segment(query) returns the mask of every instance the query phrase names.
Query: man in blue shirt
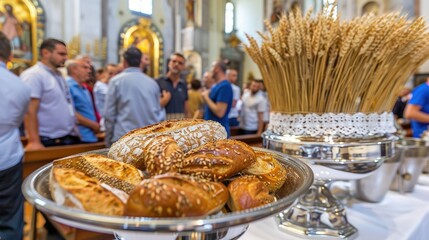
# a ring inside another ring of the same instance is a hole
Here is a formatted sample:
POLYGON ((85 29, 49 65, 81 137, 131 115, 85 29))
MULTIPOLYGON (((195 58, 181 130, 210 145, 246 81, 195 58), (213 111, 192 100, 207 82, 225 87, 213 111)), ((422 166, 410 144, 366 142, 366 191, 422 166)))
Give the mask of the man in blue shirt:
POLYGON ((202 93, 204 101, 206 102, 204 117, 205 120, 211 120, 219 122, 226 130, 229 138, 230 136, 230 131, 228 115, 230 111, 232 105, 233 97, 233 93, 232 88, 230 82, 226 78, 226 73, 227 67, 225 63, 221 60, 214 62, 211 70, 212 76, 215 81, 216 85, 210 90, 206 90, 202 93))
POLYGON ((22 162, 24 154, 23 147, 20 140, 19 127, 23 120, 30 101, 30 88, 19 78, 6 69, 6 63, 11 57, 11 48, 9 39, 4 34, 0 32, 0 107, 1 111, 0 118, 0 239, 22 239, 22 235, 24 223, 23 216, 23 207, 24 201, 21 190, 23 166, 22 162))
POLYGON ((413 90, 411 99, 409 101, 404 111, 404 115, 406 118, 411 120, 411 125, 413 133, 413 137, 420 138, 423 132, 428 129, 429 123, 429 77, 426 82, 420 85, 413 90))
POLYGON ((81 137, 81 141, 85 143, 90 143, 99 141, 96 135, 99 132, 100 126, 97 121, 95 112, 92 103, 90 92, 82 85, 88 80, 91 69, 90 66, 86 61, 82 60, 69 60, 66 64, 68 75, 71 76, 67 79, 67 83, 73 100, 73 104, 76 112, 76 117, 78 122, 78 126, 81 137))

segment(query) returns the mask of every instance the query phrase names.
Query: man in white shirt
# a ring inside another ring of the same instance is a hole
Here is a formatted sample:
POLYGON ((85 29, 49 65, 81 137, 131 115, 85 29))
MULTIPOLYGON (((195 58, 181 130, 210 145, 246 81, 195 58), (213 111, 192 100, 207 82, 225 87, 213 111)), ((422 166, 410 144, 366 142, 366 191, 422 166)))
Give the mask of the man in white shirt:
POLYGON ((31 89, 31 98, 27 114, 25 118, 25 127, 28 138, 28 143, 25 150, 35 150, 50 146, 67 145, 80 143, 79 131, 76 126, 76 119, 71 95, 67 84, 58 68, 63 67, 67 57, 67 49, 65 43, 56 39, 45 39, 40 46, 40 61, 22 73, 21 78, 31 89))
POLYGON ((265 99, 260 92, 260 84, 256 80, 253 80, 250 86, 250 90, 243 95, 242 100, 242 105, 240 126, 244 134, 256 134, 260 135, 263 131, 264 127, 263 115, 266 110, 267 103, 265 99))
POLYGON ((0 31, 0 107, 1 111, 0 118, 0 211, 0 239, 22 239, 22 234, 24 225, 23 212, 23 207, 24 199, 21 192, 23 165, 22 163, 24 154, 23 147, 20 140, 19 127, 22 122, 30 101, 30 89, 25 83, 6 68, 6 64, 11 58, 11 47, 9 39, 0 31))

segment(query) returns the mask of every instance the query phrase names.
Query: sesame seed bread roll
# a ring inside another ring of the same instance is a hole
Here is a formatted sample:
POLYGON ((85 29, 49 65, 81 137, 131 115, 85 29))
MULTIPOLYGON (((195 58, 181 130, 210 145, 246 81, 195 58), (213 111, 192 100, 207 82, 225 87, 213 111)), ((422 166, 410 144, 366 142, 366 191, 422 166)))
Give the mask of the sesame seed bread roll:
POLYGON ((230 196, 228 200, 227 205, 231 211, 239 211, 253 208, 267 204, 273 202, 275 199, 275 197, 269 194, 269 191, 265 184, 258 178, 254 176, 242 176, 235 179, 228 185, 228 189, 230 196))
POLYGON ((143 143, 145 147, 144 151, 145 155, 143 159, 146 171, 150 176, 160 175, 169 172, 177 172, 181 168, 184 155, 182 150, 175 141, 172 136, 168 135, 159 135, 157 136, 153 136, 150 140, 143 143))
POLYGON ((108 156, 116 160, 124 161, 128 156, 130 154, 136 154, 132 151, 140 151, 136 147, 136 143, 140 143, 146 136, 153 135, 171 135, 185 153, 197 147, 209 142, 227 138, 227 134, 225 128, 220 123, 213 121, 207 121, 200 119, 184 119, 182 120, 171 120, 165 121, 152 125, 146 127, 133 130, 127 133, 111 146, 108 156), (141 138, 133 141, 137 137, 141 138))
POLYGON ((255 162, 256 158, 254 150, 248 144, 238 141, 225 139, 227 140, 221 140, 203 145, 186 153, 180 172, 182 174, 197 176, 206 179, 216 181, 221 181, 232 176, 246 168, 255 162))
POLYGON ((55 160, 53 163, 53 168, 66 168, 75 169, 81 171, 85 174, 98 180, 103 183, 127 193, 131 192, 143 179, 143 173, 135 167, 131 165, 110 159, 102 155, 96 154, 85 154, 87 155, 82 155, 71 157, 55 160))
POLYGON ((245 174, 253 175, 257 177, 266 185, 270 192, 274 192, 284 185, 287 177, 287 172, 285 167, 276 159, 275 159, 273 155, 269 153, 256 150, 256 161, 251 165, 247 168, 243 170, 244 175, 245 174))
POLYGON ((113 151, 109 151, 109 156, 119 161, 127 163, 147 172, 151 176, 162 174, 168 172, 177 172, 180 167, 181 167, 184 155, 182 150, 172 136, 168 135, 160 135, 134 136, 130 135, 122 140, 124 144, 120 152, 116 150, 120 150, 117 148, 113 151))
POLYGON ((64 206, 75 208, 89 212, 107 215, 115 215, 122 216, 124 212, 125 206, 124 202, 113 193, 103 187, 97 179, 89 177, 82 172, 74 169, 60 168, 51 168, 49 185, 52 198, 58 204, 64 206))
POLYGON ((228 198, 228 192, 226 187, 221 183, 194 179, 193 177, 180 175, 181 174, 167 173, 169 174, 159 175, 152 178, 144 180, 130 195, 125 208, 125 216, 150 217, 190 217, 203 216, 218 212, 223 208, 228 198))

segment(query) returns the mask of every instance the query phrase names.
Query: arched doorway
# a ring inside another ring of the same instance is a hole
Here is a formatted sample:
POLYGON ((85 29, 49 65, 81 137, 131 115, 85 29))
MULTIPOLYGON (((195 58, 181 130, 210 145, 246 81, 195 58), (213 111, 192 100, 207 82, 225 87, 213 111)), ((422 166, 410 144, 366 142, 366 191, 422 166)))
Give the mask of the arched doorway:
POLYGON ((380 6, 377 2, 371 1, 369 2, 367 2, 362 8, 362 15, 367 14, 374 14, 376 16, 380 14, 380 6))
POLYGON ((124 25, 120 34, 119 53, 128 48, 134 46, 140 49, 144 53, 149 55, 151 62, 149 69, 147 74, 153 78, 157 78, 162 73, 163 59, 163 40, 160 32, 157 27, 150 22, 150 20, 143 18, 132 20, 124 25))

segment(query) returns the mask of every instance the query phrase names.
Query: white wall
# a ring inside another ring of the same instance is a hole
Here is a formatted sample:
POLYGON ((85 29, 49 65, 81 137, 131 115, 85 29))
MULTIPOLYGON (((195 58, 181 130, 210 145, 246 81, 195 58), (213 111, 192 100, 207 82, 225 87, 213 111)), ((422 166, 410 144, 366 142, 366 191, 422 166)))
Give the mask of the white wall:
MULTIPOLYGON (((236 20, 237 36, 242 42, 247 44, 249 42, 245 36, 246 32, 249 35, 255 37, 259 43, 261 39, 257 33, 257 31, 263 32, 264 30, 263 22, 264 18, 263 13, 264 5, 264 1, 258 0, 236 0, 236 20)), ((257 66, 250 57, 249 57, 246 52, 243 64, 243 82, 246 82, 248 77, 249 73, 253 73, 256 78, 262 78, 259 70, 257 66)))
POLYGON ((210 13, 209 36, 209 64, 203 71, 210 70, 211 64, 220 58, 220 49, 225 46, 223 39, 224 21, 224 8, 226 1, 224 0, 211 0, 209 7, 210 13))
MULTIPOLYGON (((426 21, 427 24, 429 24, 429 1, 425 0, 420 0, 420 15, 424 17, 426 21)), ((418 71, 418 73, 429 73, 429 61, 428 61, 420 67, 418 71)))

